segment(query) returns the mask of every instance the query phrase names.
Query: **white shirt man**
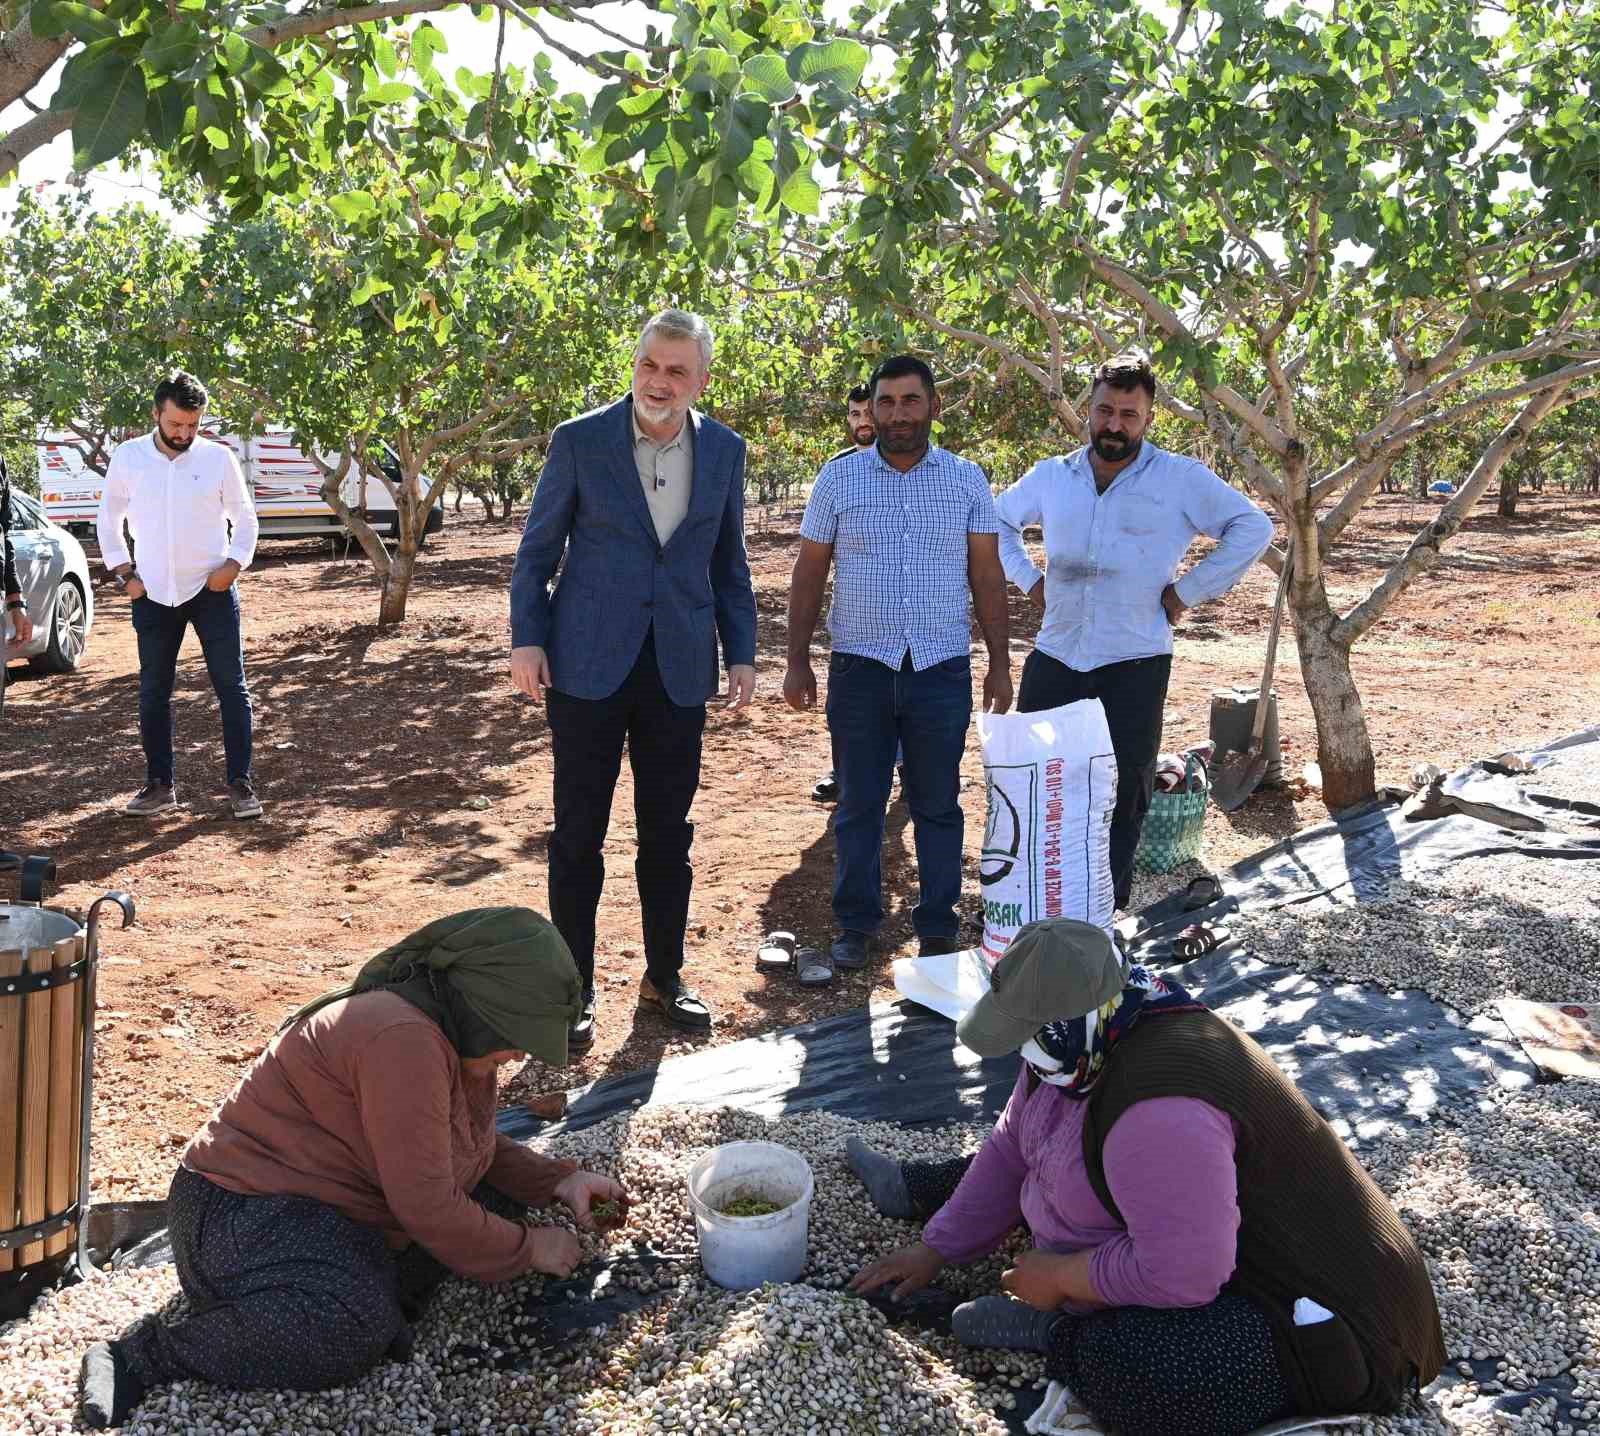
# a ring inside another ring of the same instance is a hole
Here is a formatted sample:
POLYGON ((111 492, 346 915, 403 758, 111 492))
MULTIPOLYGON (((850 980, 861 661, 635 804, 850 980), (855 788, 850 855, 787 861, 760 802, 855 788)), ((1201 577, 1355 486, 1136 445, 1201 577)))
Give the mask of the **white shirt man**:
POLYGON ((230 806, 237 818, 255 818, 263 811, 251 778, 253 711, 244 671, 236 577, 252 560, 259 526, 239 467, 230 449, 198 434, 208 395, 194 377, 179 372, 157 386, 153 432, 118 446, 108 468, 96 523, 103 561, 129 596, 140 656, 140 732, 147 765, 146 783, 125 810, 144 817, 176 806, 171 702, 179 650, 188 627, 195 628, 221 708, 230 806), (135 568, 124 531, 131 534, 140 565, 135 568))
POLYGON ((1118 794, 1110 832, 1110 861, 1117 908, 1130 901, 1134 858, 1152 790, 1173 648, 1172 626, 1187 607, 1219 597, 1232 588, 1267 547, 1273 523, 1256 505, 1197 461, 1159 448, 1147 441, 1156 382, 1147 361, 1126 355, 1101 367, 1090 395, 1089 445, 1072 454, 1043 460, 997 499, 1001 559, 1008 576, 1044 614, 1035 650, 1024 665, 1017 711, 1039 711, 1094 697, 1104 705, 1118 765, 1118 794), (1175 572, 1196 534, 1214 537, 1218 544, 1195 568, 1174 583, 1175 572), (1042 577, 1022 546, 1022 529, 1040 523, 1049 567, 1042 577))

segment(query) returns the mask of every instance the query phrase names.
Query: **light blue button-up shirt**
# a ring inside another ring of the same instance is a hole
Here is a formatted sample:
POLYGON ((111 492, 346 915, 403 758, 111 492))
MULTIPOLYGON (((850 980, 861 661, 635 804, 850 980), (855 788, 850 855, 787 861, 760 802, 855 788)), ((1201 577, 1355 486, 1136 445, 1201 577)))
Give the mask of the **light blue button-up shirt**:
POLYGON ((1273 523, 1259 507, 1196 460, 1160 449, 1146 440, 1133 464, 1118 474, 1103 495, 1097 492, 1087 449, 1041 461, 995 501, 1000 521, 1000 551, 1007 578, 1026 594, 1041 576, 1023 548, 1022 529, 1041 524, 1047 560, 1044 616, 1036 647, 1080 673, 1113 663, 1171 653, 1172 629, 1159 599, 1197 534, 1217 539, 1216 547, 1174 586, 1181 601, 1191 606, 1220 597, 1235 585, 1271 542, 1273 523))
POLYGON ((935 446, 904 475, 873 447, 835 457, 818 474, 800 530, 802 538, 833 546, 834 590, 828 625, 834 652, 869 657, 898 669, 909 651, 916 671, 971 652, 968 534, 997 532, 999 525, 986 477, 979 466, 935 446))

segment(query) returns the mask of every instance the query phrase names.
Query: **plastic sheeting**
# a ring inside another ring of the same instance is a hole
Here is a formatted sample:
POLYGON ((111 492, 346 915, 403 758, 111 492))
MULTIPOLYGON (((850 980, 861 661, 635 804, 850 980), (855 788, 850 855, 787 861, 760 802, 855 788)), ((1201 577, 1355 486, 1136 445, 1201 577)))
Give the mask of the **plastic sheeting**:
MULTIPOLYGON (((1526 1086, 1538 1076, 1501 1022, 1481 1017, 1468 1023, 1419 992, 1389 992, 1309 978, 1231 943, 1177 970, 1186 986, 1264 1045, 1354 1146, 1392 1126, 1426 1122, 1437 1109, 1472 1101, 1490 1086, 1526 1086)), ((573 1094, 563 1120, 544 1124, 520 1106, 500 1113, 500 1129, 520 1139, 582 1128, 647 1104, 724 1105, 774 1116, 819 1108, 854 1118, 919 1125, 991 1118, 1002 1108, 1015 1079, 1016 1058, 983 1061, 956 1043, 951 1022, 905 1002, 853 1012, 670 1060, 658 1067, 608 1078, 573 1094)), ((1170 956, 1170 940, 1187 923, 1240 910, 1382 898, 1394 878, 1440 877, 1459 859, 1512 852, 1555 860, 1600 860, 1600 807, 1539 793, 1537 768, 1556 759, 1600 763, 1599 725, 1531 755, 1536 771, 1512 784, 1480 762, 1449 776, 1445 787, 1480 802, 1510 804, 1560 826, 1518 831, 1459 816, 1408 824, 1395 801, 1369 804, 1299 833, 1222 873, 1223 897, 1200 913, 1182 911, 1181 898, 1170 898, 1141 913, 1134 955, 1158 962, 1170 956)), ((100 1250, 126 1249, 121 1260, 149 1263, 170 1259, 157 1202, 95 1208, 91 1228, 100 1250)), ((1570 1398, 1570 1383, 1554 1382, 1531 1392, 1497 1399, 1509 1411, 1542 1394, 1570 1398)), ((600 1268, 578 1277, 586 1296, 605 1283, 600 1268)), ((1031 1400, 1014 1413, 1018 1430, 1031 1400)))
POLYGON ((1569 861, 1600 861, 1600 806, 1539 792, 1539 770, 1557 762, 1586 764, 1600 770, 1600 724, 1526 755, 1536 771, 1516 781, 1496 771, 1491 760, 1478 761, 1445 777, 1443 791, 1555 825, 1539 829, 1514 829, 1459 815, 1417 822, 1405 821, 1395 801, 1373 802, 1340 814, 1259 852, 1222 874, 1224 893, 1217 903, 1196 913, 1183 913, 1180 895, 1171 897, 1141 912, 1136 953, 1157 960, 1170 953, 1170 941, 1189 921, 1220 918, 1234 910, 1264 909, 1302 903, 1344 903, 1381 900, 1394 880, 1426 877, 1440 881, 1453 863, 1468 858, 1510 854, 1569 861))

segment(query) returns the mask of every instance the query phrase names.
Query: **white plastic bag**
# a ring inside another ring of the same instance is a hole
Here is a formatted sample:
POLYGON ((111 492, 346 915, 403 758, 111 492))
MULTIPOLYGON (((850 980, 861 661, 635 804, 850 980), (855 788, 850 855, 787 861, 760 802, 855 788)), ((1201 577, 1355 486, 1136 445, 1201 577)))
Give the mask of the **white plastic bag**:
POLYGON ((988 989, 988 973, 1023 924, 1048 917, 1072 917, 1111 930, 1114 898, 1109 862, 1109 824, 1116 797, 1117 769, 1103 707, 1096 699, 1039 712, 980 716, 978 723, 986 776, 987 818, 979 869, 985 919, 982 946, 942 957, 900 960, 893 965, 896 988, 904 996, 956 1020, 988 989))

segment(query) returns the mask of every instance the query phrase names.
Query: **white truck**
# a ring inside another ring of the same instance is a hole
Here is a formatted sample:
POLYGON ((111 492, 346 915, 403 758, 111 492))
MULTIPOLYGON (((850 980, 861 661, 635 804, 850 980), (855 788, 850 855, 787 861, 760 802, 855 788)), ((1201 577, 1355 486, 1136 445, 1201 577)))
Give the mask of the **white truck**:
MULTIPOLYGON (((233 449, 256 507, 262 537, 337 534, 343 531, 339 516, 320 497, 322 474, 315 461, 297 446, 290 432, 274 429, 247 440, 206 426, 203 432, 233 449)), ((82 540, 94 541, 96 515, 102 491, 102 476, 85 463, 75 436, 47 433, 38 440, 40 493, 47 516, 82 540)), ((353 466, 344 483, 344 500, 385 536, 396 536, 398 516, 387 489, 379 482, 363 480, 353 466)), ((443 508, 437 504, 429 517, 427 532, 435 532, 443 523, 443 508)))

